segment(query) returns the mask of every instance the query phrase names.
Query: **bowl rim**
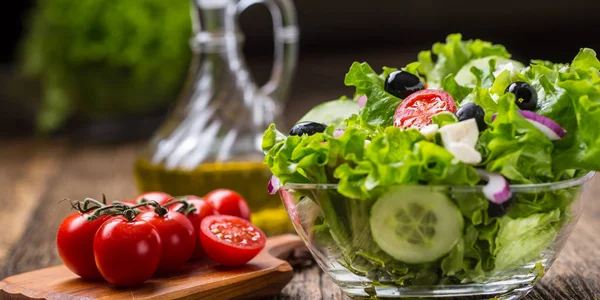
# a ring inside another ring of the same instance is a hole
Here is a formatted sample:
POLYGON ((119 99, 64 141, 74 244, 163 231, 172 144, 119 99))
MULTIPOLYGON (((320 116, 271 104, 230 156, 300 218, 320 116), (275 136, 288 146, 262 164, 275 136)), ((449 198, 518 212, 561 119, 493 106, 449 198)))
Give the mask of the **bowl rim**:
MULTIPOLYGON (((596 171, 591 171, 582 176, 567 180, 553 182, 534 184, 514 184, 508 185, 513 193, 524 192, 543 192, 559 190, 576 186, 579 186, 591 180, 596 175, 596 171)), ((477 185, 473 186, 463 185, 416 185, 401 185, 418 188, 425 188, 437 190, 451 190, 455 192, 482 192, 484 185, 477 185)), ((338 184, 303 183, 287 183, 282 186, 282 189, 289 190, 325 189, 328 190, 338 188, 338 184)))

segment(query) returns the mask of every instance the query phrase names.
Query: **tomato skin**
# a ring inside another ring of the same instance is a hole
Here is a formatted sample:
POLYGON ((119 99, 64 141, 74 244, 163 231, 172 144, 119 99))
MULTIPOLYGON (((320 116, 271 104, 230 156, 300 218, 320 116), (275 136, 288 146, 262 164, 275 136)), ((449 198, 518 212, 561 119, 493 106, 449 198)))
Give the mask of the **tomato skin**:
POLYGON ((137 217, 141 220, 144 220, 156 228, 161 239, 162 243, 162 254, 156 272, 162 274, 176 271, 188 261, 192 255, 195 248, 196 238, 194 234, 195 230, 190 220, 182 214, 175 211, 169 211, 162 217, 152 211, 142 213, 137 217))
POLYGON ((209 257, 216 262, 228 266, 238 266, 246 263, 259 254, 266 244, 266 238, 263 232, 246 220, 235 216, 217 215, 219 216, 209 216, 202 220, 200 231, 200 238, 203 247, 209 257), (214 225, 228 226, 231 229, 223 229, 223 234, 230 233, 230 235, 238 238, 241 236, 252 236, 256 239, 249 239, 245 238, 245 244, 238 242, 224 240, 223 235, 216 234, 212 231, 215 230, 214 225), (233 225, 233 229, 228 225, 233 225), (251 227, 251 231, 247 230, 251 227))
POLYGON ((87 219, 92 212, 87 213, 75 212, 63 220, 58 229, 56 242, 59 255, 69 270, 86 280, 96 280, 103 279, 95 263, 93 246, 94 242, 94 237, 97 231, 108 218, 108 216, 103 216, 88 223, 87 219))
POLYGON ((239 194, 231 190, 225 189, 217 189, 207 194, 204 198, 207 202, 211 204, 216 209, 219 214, 223 215, 227 215, 236 216, 250 221, 251 219, 250 215, 251 215, 250 209, 245 199, 239 194))
POLYGON ((156 228, 146 221, 137 219, 131 222, 121 216, 117 216, 109 219, 99 229, 94 238, 94 255, 96 263, 100 272, 106 281, 117 286, 133 286, 142 284, 149 279, 156 270, 159 263, 162 251, 162 245, 160 237, 156 228))
POLYGON ((452 113, 456 113, 456 105, 451 95, 444 91, 433 89, 427 89, 418 91, 410 95, 401 102, 397 108, 394 117, 394 126, 407 129, 410 128, 417 128, 419 129, 431 124, 432 122, 431 116, 440 112, 447 111, 452 113))
POLYGON ((153 191, 155 192, 150 192, 144 193, 140 195, 134 199, 134 202, 138 204, 141 203, 141 199, 145 199, 149 201, 155 201, 162 205, 166 204, 170 200, 174 197, 169 194, 163 192, 153 191))
MULTIPOLYGON (((206 256, 202 246, 200 239, 199 233, 201 221, 206 217, 212 215, 216 215, 218 213, 213 206, 199 197, 191 195, 188 196, 186 196, 186 202, 190 205, 194 206, 196 210, 190 213, 186 216, 190 221, 194 228, 194 234, 196 238, 196 245, 194 251, 192 255, 191 260, 196 260, 206 256)), ((173 211, 178 209, 183 205, 179 204, 173 206, 173 211)))

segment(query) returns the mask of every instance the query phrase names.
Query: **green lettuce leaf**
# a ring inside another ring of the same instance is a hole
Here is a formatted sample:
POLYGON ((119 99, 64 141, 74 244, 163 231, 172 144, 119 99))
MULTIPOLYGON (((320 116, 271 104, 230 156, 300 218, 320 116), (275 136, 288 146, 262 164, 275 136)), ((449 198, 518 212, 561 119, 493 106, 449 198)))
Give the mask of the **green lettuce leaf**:
POLYGON ((397 184, 417 184, 422 182, 432 184, 460 184, 473 185, 480 181, 473 168, 455 160, 452 154, 443 147, 431 142, 426 141, 422 135, 415 129, 405 130, 395 127, 388 127, 381 133, 375 136, 370 144, 364 149, 364 160, 341 164, 335 171, 334 177, 340 180, 338 191, 345 196, 356 199, 372 199, 381 195, 389 186, 397 184))
POLYGON ((455 74, 450 74, 444 78, 442 84, 442 89, 450 94, 454 100, 458 104, 462 104, 463 100, 474 90, 471 88, 465 87, 458 84, 455 79, 455 74))
POLYGON ((512 82, 511 75, 511 71, 509 70, 504 70, 496 77, 491 87, 490 92, 491 93, 497 95, 503 95, 506 89, 512 82))
POLYGON ((556 144, 556 149, 553 155, 554 163, 553 167, 558 170, 571 169, 575 168, 600 170, 600 122, 600 63, 592 49, 583 49, 572 62, 569 73, 576 74, 577 79, 573 78, 568 80, 558 82, 558 88, 553 95, 556 99, 555 106, 541 113, 552 118, 567 130, 567 136, 556 144), (560 94, 560 89, 564 89, 566 96, 560 94))
POLYGON ((477 87, 473 89, 473 91, 459 104, 463 105, 467 103, 474 103, 482 107, 486 113, 486 122, 491 123, 491 118, 493 113, 497 112, 499 106, 490 93, 490 89, 486 88, 477 87))
POLYGON ((375 126, 391 126, 393 123, 393 117, 396 109, 402 100, 386 92, 384 86, 385 74, 390 72, 396 69, 384 68, 384 72, 381 76, 374 71, 367 63, 353 63, 344 80, 345 85, 356 87, 356 94, 366 95, 368 100, 365 106, 360 112, 360 116, 369 124, 375 126))
POLYGON ((462 40, 462 35, 458 34, 451 34, 446 39, 446 43, 435 43, 430 51, 421 51, 418 56, 419 68, 419 73, 426 76, 429 87, 434 88, 440 88, 445 77, 450 74, 456 74, 465 64, 474 59, 490 56, 495 56, 509 58, 510 56, 503 45, 495 45, 489 42, 478 40, 462 40), (433 62, 432 57, 432 53, 437 56, 437 60, 433 62))
POLYGON ((513 219, 506 217, 500 219, 500 227, 496 239, 496 248, 493 254, 496 258, 494 271, 501 271, 513 269, 540 258, 540 255, 550 244, 556 238, 558 231, 555 225, 560 219, 560 210, 556 209, 548 213, 538 214, 531 215, 525 218, 513 219))
POLYGON ((432 124, 437 124, 440 128, 446 125, 457 123, 459 121, 457 117, 454 113, 448 112, 442 112, 432 116, 432 124))
POLYGON ((553 178, 551 164, 552 160, 551 156, 553 145, 551 141, 520 114, 513 94, 507 93, 498 99, 498 110, 496 118, 490 125, 489 129, 481 133, 477 148, 482 154, 485 159, 483 163, 489 171, 497 172, 514 182, 524 183, 543 182, 553 178))

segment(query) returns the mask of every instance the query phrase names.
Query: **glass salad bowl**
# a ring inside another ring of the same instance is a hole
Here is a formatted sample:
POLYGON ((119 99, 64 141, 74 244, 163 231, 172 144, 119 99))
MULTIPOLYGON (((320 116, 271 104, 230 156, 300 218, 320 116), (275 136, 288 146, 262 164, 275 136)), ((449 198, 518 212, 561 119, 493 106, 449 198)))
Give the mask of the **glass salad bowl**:
POLYGON ((486 199, 482 186, 395 186, 381 192, 377 199, 364 201, 348 198, 339 193, 336 184, 284 184, 279 193, 297 232, 304 241, 318 264, 347 295, 357 297, 397 298, 412 297, 451 297, 517 299, 526 295, 546 272, 560 252, 580 216, 582 203, 590 190, 586 185, 594 175, 593 171, 579 178, 544 184, 510 185, 512 196, 510 201, 501 205, 494 204, 486 199))

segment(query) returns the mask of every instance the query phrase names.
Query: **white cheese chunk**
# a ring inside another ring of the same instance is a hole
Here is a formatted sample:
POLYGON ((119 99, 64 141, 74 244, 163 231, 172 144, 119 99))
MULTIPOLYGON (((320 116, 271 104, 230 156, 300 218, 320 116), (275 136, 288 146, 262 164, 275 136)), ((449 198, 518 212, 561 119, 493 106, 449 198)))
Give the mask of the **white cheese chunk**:
POLYGON ((482 157, 480 153, 473 147, 471 147, 462 143, 451 143, 444 146, 449 152, 453 154, 455 158, 464 163, 469 164, 476 164, 482 162, 482 157))
POLYGON ((431 140, 439 130, 439 126, 436 124, 430 124, 420 129, 421 134, 423 134, 424 135, 426 139, 431 140))
POLYGON ((477 142, 479 133, 475 119, 470 119, 456 123, 447 125, 446 125, 439 129, 444 146, 449 145, 453 143, 460 143, 470 147, 474 148, 477 142))

